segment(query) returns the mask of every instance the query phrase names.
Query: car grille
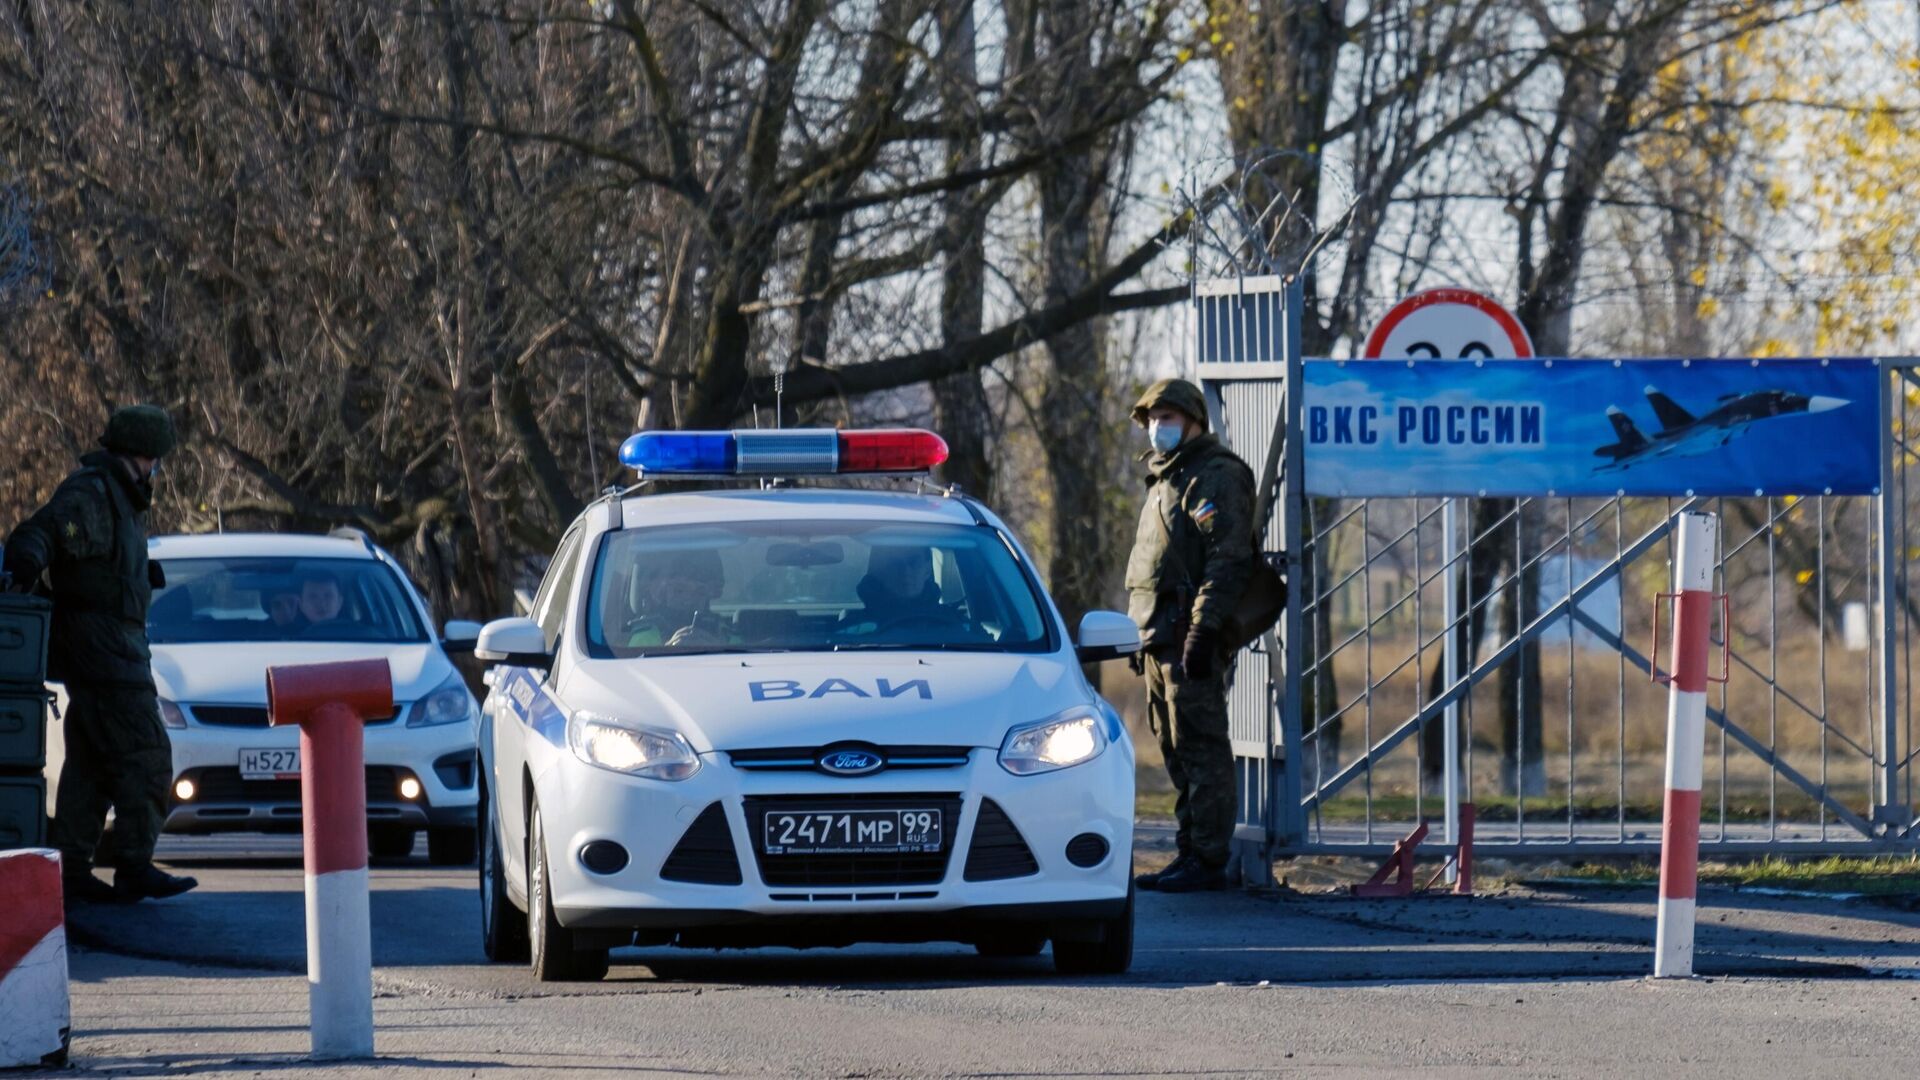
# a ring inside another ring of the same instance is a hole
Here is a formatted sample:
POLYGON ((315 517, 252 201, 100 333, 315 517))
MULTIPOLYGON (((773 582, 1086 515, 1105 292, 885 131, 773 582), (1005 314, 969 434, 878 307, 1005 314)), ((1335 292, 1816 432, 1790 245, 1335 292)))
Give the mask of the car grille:
POLYGON ((1000 880, 1022 877, 1037 873, 1039 868, 1030 849, 1017 829, 1001 807, 991 799, 983 799, 975 825, 963 876, 969 882, 1000 880))
POLYGON ((951 855, 963 800, 956 793, 904 794, 890 792, 883 795, 864 794, 752 797, 744 799, 745 814, 762 882, 770 887, 828 886, 872 886, 930 884, 942 882, 951 855), (938 853, 799 855, 767 856, 762 822, 764 813, 789 808, 812 807, 841 802, 864 809, 911 808, 939 808, 942 812, 942 847, 938 853))
MULTIPOLYGON (((876 751, 887 761, 883 770, 945 768, 963 766, 969 761, 970 748, 963 746, 935 746, 915 745, 881 746, 860 743, 856 744, 835 744, 834 749, 845 747, 876 751)), ((753 771, 816 771, 819 756, 829 747, 779 747, 729 751, 730 762, 737 768, 753 771)))
MULTIPOLYGON (((192 804, 229 803, 270 804, 274 803, 299 804, 301 800, 300 781, 296 779, 255 780, 242 778, 236 767, 212 767, 186 771, 181 778, 191 779, 197 789, 192 804)), ((391 766, 368 766, 366 770, 366 796, 369 803, 402 801, 398 795, 399 774, 391 766)))
MULTIPOLYGON (((253 728, 264 729, 270 727, 268 710, 263 706, 201 704, 188 706, 193 719, 201 725, 232 728, 253 728)), ((395 713, 387 717, 368 720, 367 727, 391 723, 405 711, 405 705, 396 706, 395 713)))
POLYGON ((735 851, 733 840, 721 802, 713 802, 695 819, 667 859, 659 874, 662 879, 689 883, 736 886, 744 882, 735 851))

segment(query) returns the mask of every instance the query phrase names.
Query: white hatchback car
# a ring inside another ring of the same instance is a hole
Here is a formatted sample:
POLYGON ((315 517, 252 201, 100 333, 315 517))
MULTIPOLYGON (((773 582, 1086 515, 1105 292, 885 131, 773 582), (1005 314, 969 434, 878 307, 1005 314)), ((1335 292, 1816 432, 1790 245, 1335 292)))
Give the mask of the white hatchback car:
MULTIPOLYGON (((1076 646, 1018 543, 1000 519, 968 496, 923 487, 886 491, 765 485, 757 489, 608 497, 590 506, 563 536, 528 619, 499 619, 482 630, 477 655, 495 662, 481 719, 481 877, 484 947, 494 960, 529 958, 541 979, 599 979, 611 946, 672 944, 696 948, 959 940, 989 955, 1037 955, 1051 940, 1056 966, 1067 972, 1122 973, 1132 960, 1134 751, 1118 715, 1085 680, 1080 664, 1137 651, 1140 635, 1124 614, 1087 614, 1076 646)), ((621 450, 643 476, 920 470, 945 458, 945 444, 928 432, 642 433, 621 450)))
POLYGON ((437 864, 465 864, 473 859, 476 797, 474 739, 477 703, 447 654, 471 649, 480 628, 476 622, 449 622, 444 637, 435 634, 426 604, 391 556, 361 536, 230 534, 160 536, 149 541, 149 557, 162 566, 167 585, 155 592, 149 615, 152 668, 172 746, 173 772, 165 828, 166 832, 299 831, 301 817, 299 729, 268 726, 265 672, 268 666, 382 658, 391 666, 395 703, 394 716, 367 724, 365 749, 369 836, 373 854, 392 857, 411 853, 419 830, 427 831, 430 859, 437 864))

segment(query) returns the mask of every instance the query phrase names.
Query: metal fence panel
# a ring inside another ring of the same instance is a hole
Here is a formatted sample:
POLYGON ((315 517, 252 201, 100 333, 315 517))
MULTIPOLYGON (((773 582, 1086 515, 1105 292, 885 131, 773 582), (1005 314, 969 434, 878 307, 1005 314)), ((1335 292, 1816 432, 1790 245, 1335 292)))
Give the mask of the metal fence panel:
MULTIPOLYGON (((1652 853, 1658 850, 1665 695, 1649 676, 1666 662, 1649 648, 1654 594, 1664 590, 1673 514, 1696 505, 1723 520, 1716 584, 1729 598, 1730 624, 1716 629, 1728 676, 1712 690, 1701 847, 1713 853, 1834 852, 1920 848, 1920 821, 1915 820, 1912 658, 1920 612, 1906 586, 1920 543, 1912 530, 1917 452, 1907 434, 1920 428, 1920 375, 1910 361, 1888 362, 1882 426, 1886 463, 1879 497, 1473 500, 1463 507, 1455 563, 1443 560, 1443 499, 1307 499, 1300 490, 1298 440, 1289 438, 1266 546, 1288 550, 1293 595, 1280 633, 1239 656, 1229 706, 1241 780, 1243 838, 1264 840, 1269 852, 1380 853, 1422 820, 1439 817, 1440 718, 1449 702, 1461 707, 1464 798, 1478 806, 1477 846, 1512 854, 1652 853), (1445 686, 1440 660, 1449 629, 1465 637, 1458 677, 1445 686), (1443 598, 1449 575, 1461 586, 1462 616, 1450 629, 1443 598)), ((1196 287, 1194 357, 1223 437, 1258 470, 1286 398, 1299 291, 1273 278, 1196 287)))

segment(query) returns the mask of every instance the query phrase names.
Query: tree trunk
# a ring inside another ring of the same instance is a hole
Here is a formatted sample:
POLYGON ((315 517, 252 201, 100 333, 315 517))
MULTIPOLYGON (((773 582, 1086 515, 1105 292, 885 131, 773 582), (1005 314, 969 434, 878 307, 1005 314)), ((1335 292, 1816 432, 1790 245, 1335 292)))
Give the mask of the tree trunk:
MULTIPOLYGON (((1106 408, 1110 382, 1100 338, 1105 322, 1096 318, 1065 328, 1046 339, 1052 368, 1039 402, 1038 421, 1051 481, 1051 593, 1072 627, 1086 611, 1102 607, 1114 570, 1112 528, 1107 508, 1109 448, 1113 439, 1106 408)), ((1059 152, 1038 174, 1042 233, 1044 305, 1054 305, 1087 288, 1103 258, 1096 229, 1105 177, 1103 148, 1059 152)), ((1047 46, 1042 59, 1051 84, 1068 94, 1042 128, 1070 130, 1078 116, 1072 96, 1085 94, 1091 55, 1086 12, 1070 0, 1048 0, 1040 19, 1047 46)))
MULTIPOLYGON (((1051 480, 1051 592, 1071 626, 1087 611, 1104 606, 1105 584, 1115 570, 1110 516, 1106 507, 1109 484, 1106 467, 1113 436, 1106 417, 1107 372, 1099 338, 1100 322, 1087 322, 1071 328, 1047 340, 1053 368, 1039 406, 1040 431, 1051 480)), ((1090 234, 1083 212, 1086 171, 1064 161, 1043 185, 1043 214, 1048 234, 1048 301, 1078 288, 1090 258, 1090 234)))
MULTIPOLYGON (((941 330, 943 343, 949 345, 978 336, 983 331, 986 207, 965 190, 949 192, 943 199, 941 330)), ((985 500, 993 499, 993 469, 989 443, 992 420, 981 369, 973 369, 932 382, 935 424, 949 445, 949 458, 940 471, 940 477, 985 500)), ((976 107, 979 82, 972 0, 948 0, 947 29, 941 52, 943 111, 950 117, 963 116, 976 107)), ((978 133, 969 126, 967 135, 948 142, 948 157, 955 169, 971 169, 980 165, 978 133)))

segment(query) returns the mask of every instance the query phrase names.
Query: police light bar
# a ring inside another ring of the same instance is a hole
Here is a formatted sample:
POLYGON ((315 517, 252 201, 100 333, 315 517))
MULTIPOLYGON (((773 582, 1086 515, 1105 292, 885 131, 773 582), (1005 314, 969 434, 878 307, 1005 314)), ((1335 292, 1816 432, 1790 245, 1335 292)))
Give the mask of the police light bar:
POLYGON ((652 431, 633 434, 623 443, 619 455, 621 462, 645 475, 717 476, 901 473, 923 473, 947 460, 949 448, 939 435, 922 429, 873 429, 840 431, 833 429, 784 429, 723 431, 652 431))

